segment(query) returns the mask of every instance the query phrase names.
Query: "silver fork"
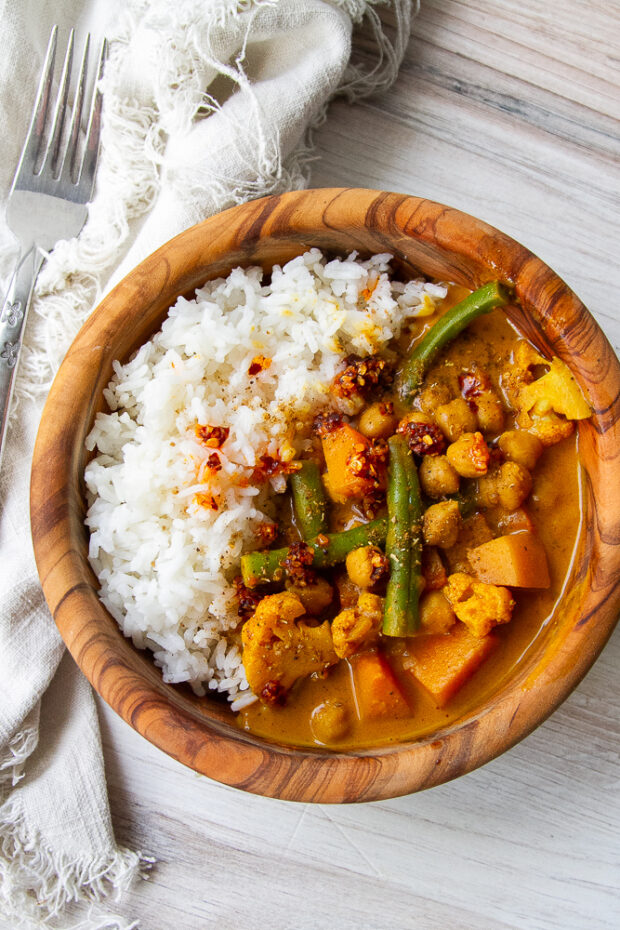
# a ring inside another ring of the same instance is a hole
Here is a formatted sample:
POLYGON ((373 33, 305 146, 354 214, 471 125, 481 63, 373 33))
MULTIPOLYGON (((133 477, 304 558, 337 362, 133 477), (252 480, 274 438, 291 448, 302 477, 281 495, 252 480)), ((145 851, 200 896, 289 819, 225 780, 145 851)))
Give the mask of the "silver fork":
POLYGON ((71 78, 75 31, 70 34, 53 112, 50 119, 53 78, 58 40, 58 26, 52 30, 29 129, 7 203, 7 223, 20 242, 20 256, 0 313, 0 461, 2 454, 12 391, 25 323, 35 281, 47 254, 60 239, 72 238, 79 233, 87 217, 87 206, 93 191, 99 149, 102 97, 98 84, 106 56, 106 43, 104 39, 98 62, 84 144, 80 143, 82 115, 87 78, 90 36, 86 40, 74 96, 74 103, 67 133, 68 100, 71 78))

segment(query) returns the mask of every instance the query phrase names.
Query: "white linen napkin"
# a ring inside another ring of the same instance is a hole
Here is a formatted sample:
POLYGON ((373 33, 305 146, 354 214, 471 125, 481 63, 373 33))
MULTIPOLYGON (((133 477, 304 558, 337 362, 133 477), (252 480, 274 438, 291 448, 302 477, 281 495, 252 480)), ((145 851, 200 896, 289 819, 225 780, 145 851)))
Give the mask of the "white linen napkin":
MULTIPOLYGON (((38 420, 49 384, 73 336, 103 292, 146 255, 181 230, 215 212, 248 199, 306 185, 312 130, 324 117, 328 101, 338 92, 354 98, 389 86, 395 76, 409 36, 412 0, 174 0, 47 0, 36 5, 0 0, 0 125, 0 196, 4 204, 25 133, 51 24, 58 22, 65 40, 70 25, 109 37, 110 53, 104 80, 105 112, 97 190, 85 228, 76 240, 59 243, 42 269, 27 329, 17 381, 16 404, 0 478, 0 914, 33 926, 57 926, 68 901, 101 901, 111 893, 120 893, 148 863, 148 856, 116 846, 110 820, 96 710, 90 688, 67 653, 45 606, 31 553, 28 508, 29 467, 38 420), (360 59, 351 40, 353 27, 366 16, 375 48, 360 59), (377 14, 379 6, 391 7, 395 25, 388 40, 377 14)), ((5 283, 16 248, 4 222, 0 219, 0 273, 5 283)), ((98 910, 79 927, 103 928, 114 917, 98 910)))

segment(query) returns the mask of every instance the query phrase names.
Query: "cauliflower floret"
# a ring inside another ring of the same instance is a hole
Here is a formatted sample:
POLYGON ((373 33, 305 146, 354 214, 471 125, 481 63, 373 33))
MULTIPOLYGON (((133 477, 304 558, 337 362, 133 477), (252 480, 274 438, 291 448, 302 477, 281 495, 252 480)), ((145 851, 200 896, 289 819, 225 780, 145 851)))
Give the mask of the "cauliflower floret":
POLYGON ((486 636, 494 626, 506 623, 510 621, 515 603, 510 591, 505 587, 479 582, 465 572, 458 572, 449 576, 447 585, 443 588, 443 592, 451 604, 456 615, 469 629, 472 634, 478 637, 486 636))
POLYGON ((329 622, 313 628, 297 620, 305 614, 305 609, 299 597, 291 592, 286 591, 265 597, 259 603, 253 615, 242 627, 243 662, 250 689, 265 703, 281 703, 286 693, 296 680, 316 672, 322 672, 339 661, 335 652, 329 622))
POLYGON ((542 415, 537 414, 533 412, 519 411, 516 418, 516 422, 520 428, 528 430, 539 438, 542 444, 546 447, 556 444, 572 435, 575 429, 573 420, 568 420, 552 411, 542 415))
POLYGON ((574 430, 574 420, 585 419, 591 415, 591 411, 576 381, 567 366, 557 356, 548 361, 527 343, 521 341, 515 349, 513 366, 503 376, 502 383, 517 413, 516 420, 519 427, 529 430, 537 436, 545 446, 554 444, 571 435, 574 430), (535 366, 543 366, 549 370, 536 380, 531 370, 535 366))
POLYGON ((332 631, 333 645, 337 656, 341 658, 347 658, 353 655, 362 648, 370 645, 377 640, 383 619, 383 602, 381 598, 368 592, 361 593, 357 605, 353 608, 348 608, 340 612, 332 622, 332 631))
POLYGON ((580 388, 567 366, 558 357, 553 357, 549 363, 542 356, 538 356, 539 364, 549 365, 549 370, 537 380, 529 384, 524 384, 519 393, 518 404, 521 410, 528 413, 533 412, 538 415, 545 415, 551 410, 571 420, 587 419, 592 413, 584 398, 580 388))

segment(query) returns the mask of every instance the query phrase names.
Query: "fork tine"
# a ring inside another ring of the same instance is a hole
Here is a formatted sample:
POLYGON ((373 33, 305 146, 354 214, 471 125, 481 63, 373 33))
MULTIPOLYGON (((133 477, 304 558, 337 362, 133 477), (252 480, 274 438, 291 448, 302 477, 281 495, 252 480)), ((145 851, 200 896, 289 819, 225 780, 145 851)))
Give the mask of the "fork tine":
POLYGON ((78 196, 84 202, 89 200, 93 190, 99 150, 103 96, 99 84, 103 74, 107 52, 107 40, 103 39, 94 86, 89 118, 85 149, 78 181, 78 196))
POLYGON ((73 54, 74 39, 75 31, 71 28, 63 66, 59 90, 57 96, 47 149, 41 169, 49 168, 53 170, 57 164, 65 120, 73 54))
POLYGON ((78 169, 77 158, 86 81, 90 42, 90 35, 86 35, 85 43, 75 95, 68 141, 60 172, 60 178, 68 183, 73 183, 77 182, 78 169))
POLYGON ((28 175, 33 174, 44 133, 51 92, 57 43, 58 26, 54 26, 49 39, 43 70, 41 76, 36 100, 27 136, 17 168, 13 182, 14 187, 22 172, 28 175))

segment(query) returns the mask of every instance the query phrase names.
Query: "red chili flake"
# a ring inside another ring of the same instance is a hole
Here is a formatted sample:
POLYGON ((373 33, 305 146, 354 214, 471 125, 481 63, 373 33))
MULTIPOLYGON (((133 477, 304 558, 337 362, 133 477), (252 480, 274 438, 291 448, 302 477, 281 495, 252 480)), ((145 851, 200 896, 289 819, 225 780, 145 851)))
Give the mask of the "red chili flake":
POLYGON ((285 704, 286 694, 284 687, 279 682, 272 680, 267 682, 263 688, 259 697, 265 703, 273 705, 281 705, 285 704))
POLYGON ((390 568, 388 558, 377 548, 372 554, 370 558, 371 564, 371 573, 370 580, 374 585, 388 577, 390 568))
POLYGON ((215 453, 211 453, 207 458, 206 467, 210 470, 214 472, 221 470, 222 466, 219 456, 215 453))
POLYGON ((217 511, 219 508, 218 504, 214 496, 210 494, 200 492, 195 495, 194 499, 196 504, 203 507, 208 510, 217 511))
POLYGON ((313 430, 319 438, 323 438, 341 427, 343 423, 343 419, 341 415, 332 411, 333 412, 321 413, 315 419, 313 425, 313 430))
POLYGON ((374 356, 359 358, 355 356, 349 356, 344 360, 345 368, 341 373, 336 376, 331 386, 331 390, 337 397, 348 398, 356 395, 365 397, 377 388, 384 388, 391 384, 393 377, 391 368, 385 359, 374 356))
POLYGON ((316 580, 316 572, 309 567, 313 564, 314 558, 314 553, 311 547, 305 542, 300 542, 292 544, 288 549, 286 557, 283 562, 283 566, 289 577, 294 583, 300 586, 305 586, 313 584, 316 580))
POLYGON ((254 468, 252 474, 252 478, 254 482, 263 482, 276 475, 281 474, 287 475, 299 470, 302 464, 298 462, 286 462, 268 455, 264 455, 259 458, 259 462, 254 468))
POLYGON ((414 421, 408 421, 398 430, 404 434, 410 449, 414 455, 421 457, 427 455, 438 455, 443 454, 447 446, 446 440, 441 430, 436 424, 414 421))
POLYGON ((484 392, 490 389, 491 385, 489 377, 482 371, 477 369, 473 371, 461 374, 458 378, 462 396, 472 405, 475 406, 474 400, 484 392))
POLYGON ((277 523, 272 523, 264 522, 259 524, 256 531, 259 538, 264 546, 269 546, 277 537, 279 529, 277 523))
POLYGON ((329 546, 329 537, 326 535, 321 533, 316 537, 316 541, 320 548, 325 549, 329 546))
POLYGON ((474 433, 467 452, 471 463, 476 473, 480 475, 486 475, 490 460, 490 451, 481 433, 474 433))
POLYGON ((374 487, 380 487, 383 482, 384 474, 389 454, 387 442, 383 439, 373 439, 367 447, 361 444, 355 446, 355 450, 347 459, 347 468, 355 476, 372 482, 374 487))
POLYGON ((238 615, 244 619, 248 619, 254 612, 263 596, 256 591, 245 586, 241 577, 236 577, 233 582, 235 589, 235 595, 239 601, 238 610, 238 615))
POLYGON ((196 424, 195 429, 195 433, 198 439, 205 445, 210 448, 220 448, 228 438, 230 431, 229 427, 223 427, 217 426, 196 424))
POLYGON ((248 369, 248 375, 254 376, 267 369, 271 366, 272 360, 261 355, 258 355, 254 357, 248 369))

